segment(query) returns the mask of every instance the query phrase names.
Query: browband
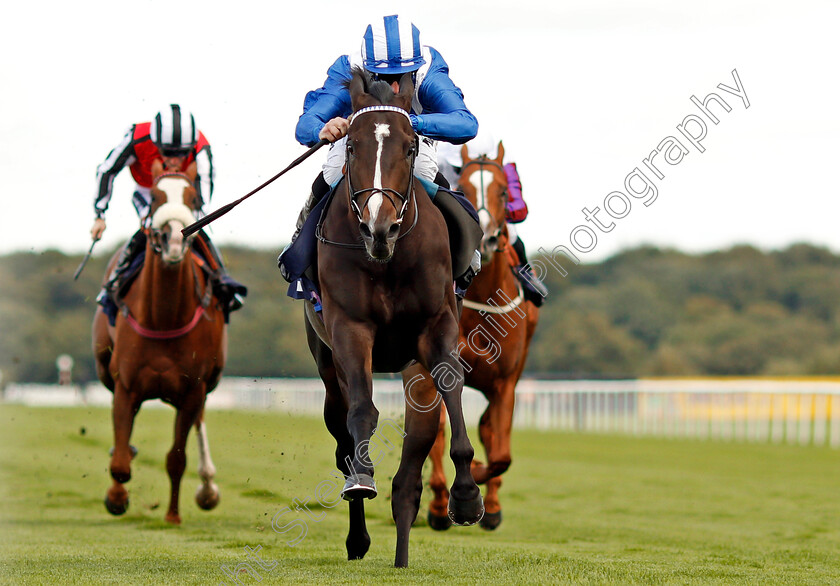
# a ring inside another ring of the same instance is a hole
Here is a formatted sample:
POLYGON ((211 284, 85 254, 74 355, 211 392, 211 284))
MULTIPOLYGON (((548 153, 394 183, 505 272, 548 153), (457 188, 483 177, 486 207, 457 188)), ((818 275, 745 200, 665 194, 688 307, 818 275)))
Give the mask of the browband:
POLYGON ((364 113, 379 111, 390 111, 399 113, 403 115, 411 122, 409 114, 406 110, 395 106, 383 105, 378 105, 376 106, 372 106, 360 109, 352 114, 350 119, 350 123, 352 126, 353 121, 360 115, 364 113))

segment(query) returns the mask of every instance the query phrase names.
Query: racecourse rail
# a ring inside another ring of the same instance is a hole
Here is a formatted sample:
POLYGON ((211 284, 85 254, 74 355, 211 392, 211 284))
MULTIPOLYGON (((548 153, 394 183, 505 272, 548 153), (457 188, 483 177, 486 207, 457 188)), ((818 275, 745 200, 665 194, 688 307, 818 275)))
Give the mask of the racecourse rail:
MULTIPOLYGON (((681 379, 591 380, 543 380, 523 379, 518 383, 514 421, 514 428, 558 429, 578 432, 611 433, 779 443, 840 447, 840 379, 681 379)), ((323 407, 323 386, 319 379, 279 379, 226 377, 208 399, 208 409, 257 409, 321 415, 323 407)), ((82 386, 8 384, 3 393, 4 402, 36 406, 111 405, 111 394, 99 383, 82 386)), ((403 391, 399 378, 383 378, 374 380, 374 400, 382 417, 399 417, 405 409, 403 391)), ((463 397, 465 417, 470 426, 476 424, 488 401, 480 393, 466 387, 463 397)), ((154 401, 143 406, 156 406, 154 401)))

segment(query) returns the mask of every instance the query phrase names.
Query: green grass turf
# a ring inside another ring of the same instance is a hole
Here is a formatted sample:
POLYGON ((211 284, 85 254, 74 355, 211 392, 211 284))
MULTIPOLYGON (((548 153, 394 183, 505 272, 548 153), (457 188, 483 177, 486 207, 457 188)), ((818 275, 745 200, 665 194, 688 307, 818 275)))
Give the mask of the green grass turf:
MULTIPOLYGON (((110 517, 102 503, 110 478, 107 470, 111 433, 109 410, 93 408, 33 408, 0 404, 0 582, 16 584, 233 584, 219 569, 246 561, 244 546, 261 547, 260 557, 278 564, 258 581, 241 573, 242 584, 301 583, 392 583, 775 584, 840 583, 840 453, 829 449, 524 431, 514 433, 514 465, 505 477, 502 495, 504 522, 496 532, 457 527, 437 534, 424 525, 429 493, 425 491, 419 524, 412 531, 409 570, 392 568, 396 534, 390 516, 389 479, 396 469, 397 449, 378 466, 379 498, 366 504, 372 547, 364 561, 345 561, 346 505, 312 511, 325 514, 321 522, 308 521, 307 536, 293 548, 285 544, 297 531, 281 534, 272 530, 271 519, 295 498, 306 499, 332 473, 334 445, 321 420, 266 412, 209 412, 206 420, 222 498, 219 508, 204 513, 194 505, 197 453, 192 433, 181 501, 182 527, 171 527, 163 521, 169 494, 163 459, 171 441, 173 413, 170 409, 146 409, 138 416, 132 443, 139 448, 130 484, 131 506, 124 517, 110 517)), ((282 519, 307 518, 297 512, 282 519)))

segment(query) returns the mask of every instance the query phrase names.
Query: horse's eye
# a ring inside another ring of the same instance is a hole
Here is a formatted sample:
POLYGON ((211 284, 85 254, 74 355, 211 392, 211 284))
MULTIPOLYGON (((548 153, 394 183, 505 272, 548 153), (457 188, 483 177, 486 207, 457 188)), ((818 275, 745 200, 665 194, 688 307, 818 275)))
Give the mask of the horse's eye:
POLYGON ((354 147, 352 143, 353 142, 348 141, 347 144, 347 150, 349 154, 354 154, 354 147))
POLYGON ((407 154, 406 156, 410 158, 410 157, 414 156, 415 152, 415 146, 412 144, 408 149, 407 154))

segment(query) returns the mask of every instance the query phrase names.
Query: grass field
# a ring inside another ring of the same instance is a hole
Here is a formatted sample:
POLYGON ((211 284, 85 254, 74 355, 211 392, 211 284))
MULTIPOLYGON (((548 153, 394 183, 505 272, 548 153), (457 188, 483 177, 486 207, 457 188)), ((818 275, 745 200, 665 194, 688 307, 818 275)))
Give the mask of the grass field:
POLYGON ((181 503, 182 527, 170 527, 163 520, 169 494, 163 459, 171 441, 173 411, 149 408, 139 414, 132 443, 139 448, 130 484, 131 507, 123 518, 110 517, 101 503, 109 483, 107 451, 111 444, 110 413, 106 409, 26 407, 0 404, 0 581, 11 584, 233 584, 219 568, 246 561, 245 547, 261 546, 260 557, 277 565, 258 580, 241 573, 242 584, 303 583, 393 583, 774 584, 840 584, 840 453, 823 448, 718 443, 524 431, 514 434, 514 463, 503 485, 504 522, 496 532, 457 527, 435 534, 425 524, 425 507, 412 534, 409 570, 392 568, 396 534, 390 518, 389 479, 398 464, 395 449, 377 469, 381 496, 367 505, 372 547, 365 560, 349 562, 345 559, 346 505, 325 510, 322 522, 308 521, 308 533, 294 548, 285 545, 290 536, 273 532, 270 519, 296 498, 304 500, 332 473, 334 445, 321 420, 266 412, 210 412, 206 419, 222 497, 219 508, 209 513, 197 509, 192 498, 197 483, 195 439, 191 434, 181 503))

